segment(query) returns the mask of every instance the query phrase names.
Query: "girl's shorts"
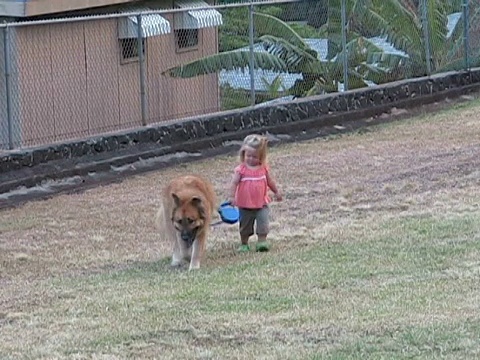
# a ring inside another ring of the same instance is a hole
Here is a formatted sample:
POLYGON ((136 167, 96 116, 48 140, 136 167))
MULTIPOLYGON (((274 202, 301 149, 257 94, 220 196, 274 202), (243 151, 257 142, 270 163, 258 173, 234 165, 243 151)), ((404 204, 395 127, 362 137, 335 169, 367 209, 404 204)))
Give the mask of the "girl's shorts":
POLYGON ((254 225, 256 222, 256 234, 264 235, 268 234, 269 230, 269 208, 266 204, 263 208, 257 209, 252 209, 240 208, 239 211, 240 218, 239 225, 240 235, 245 237, 254 235, 254 225))

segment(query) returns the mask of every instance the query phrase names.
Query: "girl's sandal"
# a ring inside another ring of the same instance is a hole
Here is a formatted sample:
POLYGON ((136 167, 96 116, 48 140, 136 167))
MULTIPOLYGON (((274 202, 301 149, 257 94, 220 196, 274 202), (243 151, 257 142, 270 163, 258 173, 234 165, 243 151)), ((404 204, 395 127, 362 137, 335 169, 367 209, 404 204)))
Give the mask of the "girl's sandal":
POLYGON ((268 252, 270 249, 270 245, 265 241, 261 241, 263 242, 258 242, 256 245, 256 251, 259 252, 268 252))
POLYGON ((248 245, 242 245, 236 250, 240 253, 245 253, 250 251, 250 246, 248 245))

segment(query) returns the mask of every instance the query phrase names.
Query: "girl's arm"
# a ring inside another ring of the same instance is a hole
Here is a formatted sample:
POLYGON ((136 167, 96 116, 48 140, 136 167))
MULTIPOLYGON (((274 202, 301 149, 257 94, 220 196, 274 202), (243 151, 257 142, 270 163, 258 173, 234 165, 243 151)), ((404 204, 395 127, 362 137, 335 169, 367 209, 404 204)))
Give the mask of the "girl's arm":
POLYGON ((282 195, 278 189, 275 181, 268 171, 266 174, 268 188, 269 187, 275 195, 277 201, 282 201, 282 195))
POLYGON ((231 202, 232 205, 235 205, 235 198, 236 190, 241 178, 241 174, 239 172, 235 172, 232 178, 231 184, 230 185, 228 198, 229 202, 231 202))

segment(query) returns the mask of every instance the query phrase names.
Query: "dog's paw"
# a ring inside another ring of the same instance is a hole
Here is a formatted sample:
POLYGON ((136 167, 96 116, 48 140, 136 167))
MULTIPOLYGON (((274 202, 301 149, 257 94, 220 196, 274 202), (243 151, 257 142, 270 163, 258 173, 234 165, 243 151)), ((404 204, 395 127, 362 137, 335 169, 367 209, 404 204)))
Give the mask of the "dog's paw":
POLYGON ((197 264, 190 264, 189 269, 189 271, 196 270, 200 269, 200 265, 199 263, 197 264))
POLYGON ((170 266, 173 268, 178 268, 182 266, 182 261, 180 260, 172 260, 170 266))

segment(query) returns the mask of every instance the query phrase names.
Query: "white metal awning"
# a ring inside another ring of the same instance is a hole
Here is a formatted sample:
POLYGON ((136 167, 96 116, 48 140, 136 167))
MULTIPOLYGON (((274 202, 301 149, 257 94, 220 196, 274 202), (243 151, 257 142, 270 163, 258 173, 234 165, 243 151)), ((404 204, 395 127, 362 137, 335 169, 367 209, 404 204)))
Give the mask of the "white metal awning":
POLYGON ((175 5, 179 8, 189 10, 187 11, 175 14, 174 23, 175 29, 198 29, 219 26, 223 24, 222 16, 219 12, 204 1, 200 0, 176 0, 175 5))
MULTIPOLYGON (((158 14, 141 14, 141 24, 142 38, 161 35, 167 34, 171 32, 170 22, 158 14)), ((136 15, 132 15, 125 17, 119 18, 119 39, 132 38, 138 38, 138 20, 136 15)), ((137 11, 147 11, 150 9, 137 9, 137 11)), ((129 13, 134 12, 130 9, 129 13)))

